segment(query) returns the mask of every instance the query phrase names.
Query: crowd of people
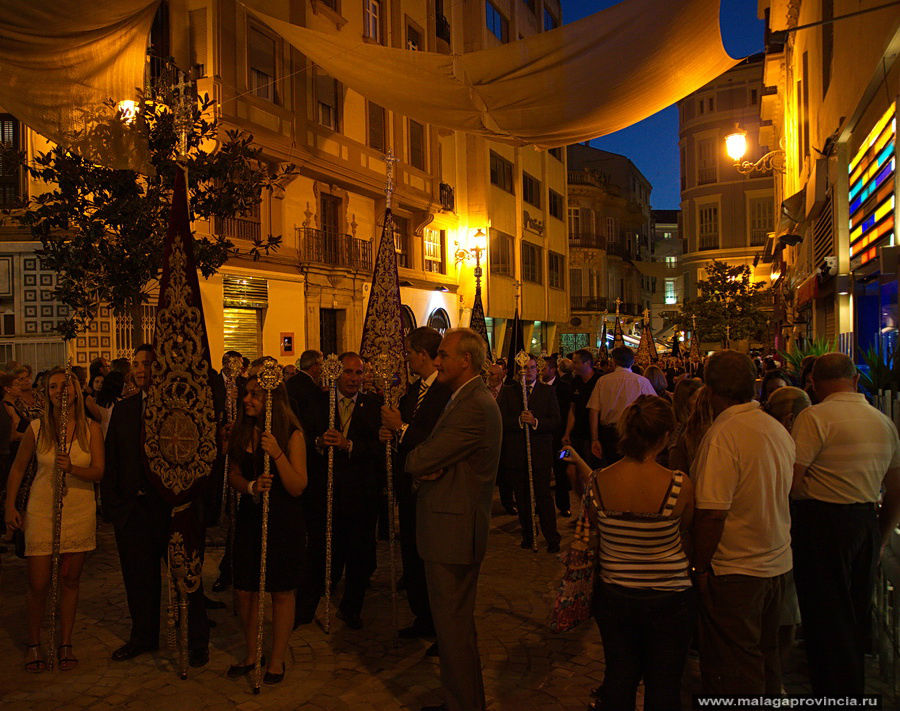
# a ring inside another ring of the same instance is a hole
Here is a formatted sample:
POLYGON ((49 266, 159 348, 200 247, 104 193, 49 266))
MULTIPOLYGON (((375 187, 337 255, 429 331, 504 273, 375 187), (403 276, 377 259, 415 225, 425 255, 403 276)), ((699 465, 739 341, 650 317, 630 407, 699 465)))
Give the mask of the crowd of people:
MULTIPOLYGON (((814 694, 863 694, 874 581, 879 552, 900 517, 900 444, 894 424, 857 393, 858 374, 851 358, 835 352, 804 362, 796 380, 773 361, 724 350, 697 364, 670 356, 640 372, 631 349, 621 345, 602 358, 589 348, 514 365, 501 359, 487 365, 484 340, 468 328, 439 332, 423 326, 406 338, 409 372, 416 377, 396 407, 386 404, 364 359, 354 352, 341 353, 332 426, 319 351, 307 350, 271 393, 256 380, 264 360, 250 362, 231 350, 225 359, 244 363, 236 378, 237 418, 229 422, 227 379, 219 372, 211 379, 221 444, 217 465, 194 503, 203 524, 232 527, 212 591, 234 588, 247 649, 226 674, 242 678, 261 662, 267 685, 282 682, 291 631, 315 619, 325 587, 326 549, 331 547, 331 589, 343 582, 337 616, 349 629, 363 629, 366 592, 377 566, 376 541, 388 515, 384 444, 395 450, 392 480, 398 508, 401 580, 412 620, 398 635, 436 640, 427 653, 439 657, 446 703, 431 710, 474 711, 486 708, 474 614, 478 575, 486 549, 495 487, 505 513, 519 518, 522 548, 560 552, 560 520, 581 513, 597 548, 592 610, 605 648, 605 682, 592 692, 591 709, 634 709, 637 686, 644 681, 644 709, 679 709, 682 675, 692 642, 699 652, 704 694, 782 694, 781 662, 801 621, 814 694), (270 492, 266 588, 272 603, 271 647, 257 661, 256 636, 261 547, 261 492, 270 492), (326 541, 328 451, 333 457, 333 535, 326 541), (267 399, 272 398, 271 432, 263 427, 267 399)), ((65 471, 67 486, 62 514, 59 649, 49 651, 63 671, 78 665, 72 636, 80 577, 86 554, 95 547, 97 506, 114 529, 131 622, 130 638, 110 656, 121 663, 159 647, 159 610, 171 508, 147 477, 142 437, 144 399, 152 381, 153 346, 141 345, 131 361, 97 361, 68 379, 58 367, 36 377, 26 365, 12 364, 0 375, 0 473, 6 526, 28 564, 26 672, 41 672, 48 666, 39 633, 49 591, 54 471, 65 471), (67 451, 60 451, 57 437, 65 420, 67 451)), ((210 600, 201 587, 189 596, 189 660, 195 668, 208 663, 210 600)))

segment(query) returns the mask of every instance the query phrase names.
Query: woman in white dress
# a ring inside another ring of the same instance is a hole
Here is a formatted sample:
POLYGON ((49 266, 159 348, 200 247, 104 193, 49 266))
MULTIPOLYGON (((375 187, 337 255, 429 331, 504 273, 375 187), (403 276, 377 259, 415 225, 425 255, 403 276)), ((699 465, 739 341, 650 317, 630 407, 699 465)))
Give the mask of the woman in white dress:
POLYGON ((101 479, 104 469, 103 440, 99 424, 86 418, 81 390, 76 379, 70 375, 68 382, 67 452, 58 452, 57 435, 61 420, 61 397, 66 379, 63 369, 55 368, 46 375, 43 394, 47 406, 39 420, 34 420, 25 432, 10 472, 6 510, 7 527, 24 529, 28 572, 27 621, 29 641, 26 652, 25 671, 38 673, 47 667, 40 646, 41 623, 50 586, 53 521, 53 484, 56 466, 64 471, 66 488, 62 509, 59 615, 61 631, 59 647, 56 651, 60 671, 72 669, 78 662, 73 653, 72 638, 80 580, 86 552, 95 549, 96 515, 94 483, 101 479), (29 461, 34 454, 37 460, 37 472, 32 483, 25 514, 15 509, 16 495, 29 461))

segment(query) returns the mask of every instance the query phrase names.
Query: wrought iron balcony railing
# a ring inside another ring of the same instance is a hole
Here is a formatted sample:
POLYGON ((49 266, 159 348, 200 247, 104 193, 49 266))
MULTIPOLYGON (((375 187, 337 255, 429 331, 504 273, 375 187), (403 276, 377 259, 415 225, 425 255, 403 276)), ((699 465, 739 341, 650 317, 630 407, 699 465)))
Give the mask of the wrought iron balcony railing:
POLYGON ((371 242, 348 235, 317 229, 305 227, 298 227, 298 233, 300 264, 315 264, 340 267, 352 270, 368 272, 372 271, 372 247, 371 242))

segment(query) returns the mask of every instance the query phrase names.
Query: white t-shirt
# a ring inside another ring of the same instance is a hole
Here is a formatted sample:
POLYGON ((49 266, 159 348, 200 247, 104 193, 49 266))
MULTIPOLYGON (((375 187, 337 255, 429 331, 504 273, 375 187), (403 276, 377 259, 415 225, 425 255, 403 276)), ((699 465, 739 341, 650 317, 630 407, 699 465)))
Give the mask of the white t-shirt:
POLYGON ((792 432, 796 445, 796 463, 808 468, 797 496, 833 503, 865 503, 879 501, 884 474, 891 468, 900 467, 900 442, 896 428, 890 419, 867 402, 864 395, 857 393, 836 393, 827 397, 824 401, 801 412, 796 419, 792 432))
POLYGON ((647 378, 633 373, 630 368, 624 368, 618 365, 614 371, 599 378, 587 403, 587 408, 599 411, 599 423, 606 425, 616 425, 625 409, 641 395, 658 395, 647 378))
POLYGON ((779 422, 761 410, 758 403, 754 401, 727 408, 717 417, 701 442, 696 460, 695 501, 696 508, 727 510, 722 536, 711 563, 715 575, 739 574, 757 577, 774 577, 792 570, 789 500, 795 454, 794 443, 787 431, 779 422))

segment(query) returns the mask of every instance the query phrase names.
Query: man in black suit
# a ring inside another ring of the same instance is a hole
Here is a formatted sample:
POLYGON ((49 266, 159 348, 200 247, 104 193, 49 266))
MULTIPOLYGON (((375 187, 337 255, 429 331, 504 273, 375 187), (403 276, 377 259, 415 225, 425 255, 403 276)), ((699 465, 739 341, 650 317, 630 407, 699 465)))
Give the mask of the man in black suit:
MULTIPOLYGON (((567 413, 570 404, 571 390, 571 383, 562 377, 558 369, 557 354, 545 358, 544 367, 541 373, 541 381, 553 390, 558 404, 561 420, 553 435, 553 452, 561 451, 563 430, 566 423, 563 417, 563 413, 567 413)), ((566 472, 568 464, 555 457, 553 461, 554 489, 555 501, 560 516, 567 517, 571 516, 569 491, 571 491, 571 486, 566 472)))
POLYGON ((560 414, 556 396, 551 387, 537 381, 537 361, 531 356, 525 369, 525 380, 529 393, 527 410, 524 406, 521 383, 505 384, 497 400, 503 420, 503 439, 501 451, 500 467, 514 483, 523 539, 522 548, 531 548, 533 543, 530 498, 524 428, 530 428, 534 498, 541 529, 550 553, 559 552, 560 536, 557 530, 555 509, 550 490, 550 480, 554 455, 554 433, 560 428, 560 414))
POLYGON ((413 623, 399 632, 401 638, 434 637, 435 631, 429 602, 424 563, 416 549, 416 491, 413 487, 412 477, 405 471, 405 460, 408 453, 429 436, 452 394, 449 386, 437 380, 438 373, 434 363, 442 338, 439 332, 429 327, 420 327, 410 332, 406 341, 407 356, 410 368, 420 378, 408 388, 397 409, 382 407, 381 441, 390 441, 396 436, 398 452, 396 484, 395 488, 399 510, 399 525, 403 573, 409 605, 415 617, 413 623))
POLYGON ((305 350, 298 360, 299 372, 285 383, 293 410, 307 432, 312 431, 316 414, 316 408, 320 405, 322 388, 321 379, 323 364, 323 354, 317 350, 305 350))
MULTIPOLYGON (((152 346, 144 344, 136 348, 132 372, 139 392, 117 403, 113 409, 106 438, 106 470, 100 485, 104 516, 113 523, 132 626, 128 642, 113 652, 113 661, 124 661, 158 648, 161 586, 160 561, 166 561, 172 508, 156 490, 148 477, 143 442, 143 403, 150 385, 151 366, 155 358, 152 346)), ((198 667, 208 663, 209 626, 201 588, 189 595, 189 658, 191 666, 198 667)))
MULTIPOLYGON (((323 454, 331 444, 335 447, 332 552, 332 579, 335 584, 343 573, 346 577, 343 597, 337 614, 351 629, 360 629, 362 625, 361 614, 365 592, 376 566, 376 550, 375 529, 378 495, 384 477, 384 447, 379 438, 381 398, 360 391, 363 377, 363 361, 357 353, 347 352, 339 357, 343 370, 337 382, 336 428, 328 429, 328 400, 323 395, 314 426, 314 444, 323 454)), ((318 481, 325 482, 327 458, 320 456, 318 481)), ((306 596, 306 605, 315 609, 307 598, 314 597, 316 603, 321 593, 320 588, 306 596)), ((324 552, 320 551, 315 557, 324 563, 324 552)))

